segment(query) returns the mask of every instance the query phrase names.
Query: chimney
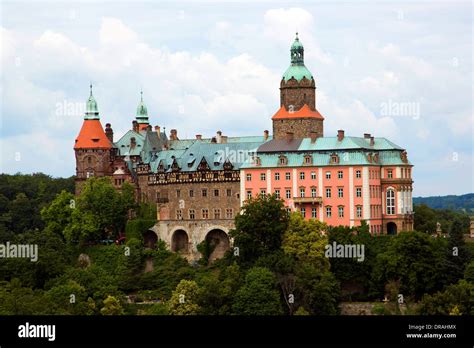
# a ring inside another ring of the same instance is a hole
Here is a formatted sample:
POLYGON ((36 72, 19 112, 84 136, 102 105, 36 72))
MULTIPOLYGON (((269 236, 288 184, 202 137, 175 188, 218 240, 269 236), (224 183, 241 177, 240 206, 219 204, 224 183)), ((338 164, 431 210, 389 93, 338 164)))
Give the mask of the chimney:
POLYGON ((175 129, 171 129, 170 134, 170 140, 178 140, 177 134, 177 130, 175 129))
POLYGON ((370 138, 370 146, 373 147, 374 145, 374 138, 372 135, 370 138))
POLYGON ((216 141, 217 143, 221 143, 222 141, 222 133, 221 131, 217 131, 216 141))
POLYGON ((151 132, 152 130, 152 126, 151 125, 147 125, 146 130, 148 131, 146 132, 151 132))
POLYGON ((137 121, 135 119, 132 123, 132 130, 138 133, 139 131, 139 125, 137 121))
POLYGON ((111 124, 109 123, 107 123, 105 129, 105 133, 110 142, 113 143, 113 131, 111 127, 111 124))
POLYGON ((338 141, 342 141, 344 138, 344 130, 338 130, 338 136, 337 134, 338 140, 338 141))
POLYGON ((311 131, 310 134, 311 142, 313 145, 316 141, 317 137, 317 132, 315 131, 311 131))
POLYGON ((154 128, 156 133, 157 133, 158 137, 159 138, 160 138, 161 130, 160 131, 160 126, 156 125, 154 128))
POLYGON ((221 139, 221 143, 227 143, 228 137, 229 136, 222 136, 221 139))
POLYGON ((370 133, 364 133, 364 138, 366 139, 370 138, 370 133))
POLYGON ((196 140, 202 140, 202 135, 200 134, 196 134, 195 138, 196 136, 196 140))
POLYGON ((264 140, 266 141, 268 139, 269 135, 269 131, 268 130, 264 130, 264 140))
POLYGON ((287 142, 291 142, 293 139, 294 133, 292 132, 286 132, 286 138, 287 142))
POLYGON ((212 137, 211 139, 211 143, 217 143, 216 138, 217 137, 212 137))
POLYGON ((136 141, 135 137, 132 137, 130 140, 130 149, 134 149, 136 145, 136 141))

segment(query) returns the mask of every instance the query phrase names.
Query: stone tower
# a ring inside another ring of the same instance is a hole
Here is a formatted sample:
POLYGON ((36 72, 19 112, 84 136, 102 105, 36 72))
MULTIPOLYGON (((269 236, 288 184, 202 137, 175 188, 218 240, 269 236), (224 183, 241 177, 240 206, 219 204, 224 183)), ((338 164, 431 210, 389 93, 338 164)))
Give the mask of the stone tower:
POLYGON ((148 128, 149 122, 147 108, 143 100, 143 91, 141 91, 141 99, 139 104, 137 108, 136 116, 136 120, 138 125, 139 130, 144 130, 148 128))
POLYGON ((290 49, 291 64, 285 72, 280 83, 280 108, 276 114, 272 117, 273 123, 273 135, 274 139, 280 139, 285 137, 287 133, 292 133, 295 138, 308 138, 312 133, 319 137, 323 136, 323 118, 316 108, 316 89, 314 77, 304 64, 304 48, 298 37, 298 33, 296 33, 296 37, 290 49))
POLYGON ((100 121, 97 103, 92 94, 92 84, 90 87, 90 96, 87 102, 85 115, 82 127, 75 141, 74 149, 76 160, 76 194, 79 193, 83 182, 88 178, 94 176, 107 176, 112 174, 112 168, 111 164, 113 147, 110 138, 110 133, 113 134, 110 126, 108 123, 109 138, 105 133, 100 121))

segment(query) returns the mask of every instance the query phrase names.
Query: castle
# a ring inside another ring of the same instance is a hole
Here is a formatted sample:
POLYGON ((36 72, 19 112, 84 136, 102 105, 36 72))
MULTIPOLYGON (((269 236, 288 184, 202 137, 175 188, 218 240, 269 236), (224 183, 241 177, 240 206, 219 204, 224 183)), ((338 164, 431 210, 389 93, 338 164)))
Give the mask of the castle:
POLYGON ((97 104, 91 90, 82 126, 74 146, 76 161, 76 193, 80 192, 82 183, 90 176, 110 176, 117 189, 126 181, 134 184, 139 201, 157 204, 157 224, 144 235, 146 244, 152 245, 159 239, 165 241, 172 251, 179 252, 192 261, 200 257, 196 246, 206 239, 215 246, 211 260, 221 257, 230 246, 228 231, 233 228, 234 218, 247 198, 261 194, 273 194, 284 200, 287 211, 298 211, 307 219, 318 219, 332 225, 359 226, 363 220, 369 223, 371 234, 391 234, 413 230, 412 183, 412 166, 405 150, 386 139, 365 134, 361 137, 347 136, 342 129, 333 136, 325 137, 323 130, 324 118, 316 108, 316 86, 314 77, 304 64, 304 49, 297 35, 291 47, 291 63, 282 77, 280 85, 280 107, 272 118, 273 128, 272 136, 267 130, 256 136, 228 137, 219 131, 209 139, 199 134, 193 139, 179 139, 177 129, 172 129, 168 134, 158 126, 152 127, 149 121, 147 108, 142 95, 131 129, 115 142, 110 122, 102 128, 97 104))

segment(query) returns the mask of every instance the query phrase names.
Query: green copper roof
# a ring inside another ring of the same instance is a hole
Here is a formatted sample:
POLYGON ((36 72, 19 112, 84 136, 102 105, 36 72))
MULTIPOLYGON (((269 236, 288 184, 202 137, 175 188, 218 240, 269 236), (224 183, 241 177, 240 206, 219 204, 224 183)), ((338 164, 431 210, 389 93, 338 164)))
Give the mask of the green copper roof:
POLYGON ((140 124, 146 123, 147 124, 149 123, 148 118, 148 114, 146 105, 144 104, 143 97, 143 92, 141 92, 141 100, 137 108, 136 117, 137 122, 140 124))
POLYGON ((88 120, 99 119, 99 113, 97 103, 93 96, 92 91, 92 83, 90 86, 90 96, 87 101, 86 106, 86 110, 85 114, 84 119, 88 120))
POLYGON ((290 49, 291 64, 289 68, 287 69, 283 75, 283 79, 286 81, 294 78, 298 81, 302 80, 305 77, 310 80, 313 79, 311 72, 305 67, 304 62, 304 48, 298 37, 298 33, 296 33, 296 37, 290 49))
POLYGON ((143 148, 145 138, 142 134, 132 131, 134 130, 130 130, 126 133, 116 142, 114 144, 118 149, 118 155, 123 156, 129 155, 130 156, 136 156, 140 155, 143 148), (135 146, 132 145, 132 138, 135 138, 135 146))
POLYGON ((293 76, 297 81, 300 81, 305 77, 310 80, 314 78, 313 77, 310 71, 303 65, 291 65, 285 72, 283 75, 283 79, 286 81, 290 80, 293 76))
POLYGON ((346 136, 340 142, 337 137, 323 137, 317 138, 315 143, 311 143, 311 139, 307 138, 303 139, 297 151, 311 151, 334 150, 366 149, 371 150, 403 150, 402 148, 395 144, 384 138, 374 138, 374 146, 370 146, 370 138, 346 136))

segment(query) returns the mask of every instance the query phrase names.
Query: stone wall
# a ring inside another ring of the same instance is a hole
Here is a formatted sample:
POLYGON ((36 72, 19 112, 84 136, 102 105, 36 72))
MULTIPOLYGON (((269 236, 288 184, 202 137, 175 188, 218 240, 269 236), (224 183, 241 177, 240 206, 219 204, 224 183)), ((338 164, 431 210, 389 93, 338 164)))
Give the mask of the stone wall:
POLYGON ((273 120, 273 137, 276 139, 284 139, 287 132, 294 132, 294 138, 309 138, 311 132, 316 132, 316 137, 323 137, 323 120, 314 118, 298 118, 296 119, 283 119, 273 120))
POLYGON ((298 82, 296 79, 293 78, 287 81, 282 80, 280 86, 280 105, 285 107, 288 110, 298 111, 304 104, 307 104, 311 110, 315 110, 316 97, 315 90, 315 84, 314 80, 309 80, 305 78, 298 82))

